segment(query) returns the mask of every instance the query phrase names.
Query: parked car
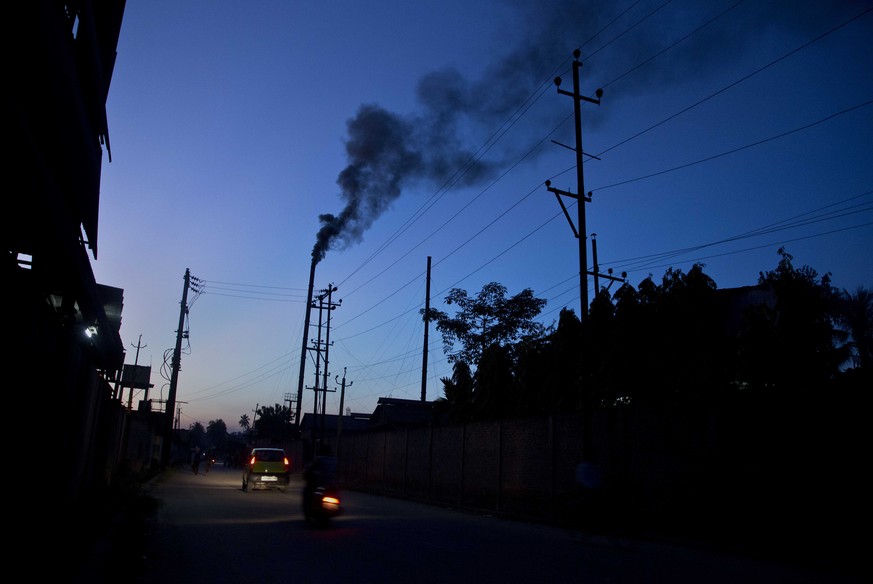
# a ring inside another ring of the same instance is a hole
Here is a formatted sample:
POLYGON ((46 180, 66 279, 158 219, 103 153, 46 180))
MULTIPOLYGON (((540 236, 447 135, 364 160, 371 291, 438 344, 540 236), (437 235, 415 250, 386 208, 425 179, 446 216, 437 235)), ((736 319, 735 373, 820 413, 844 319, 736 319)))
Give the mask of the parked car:
POLYGON ((284 492, 290 483, 290 461, 283 449, 279 448, 253 448, 243 469, 242 484, 242 490, 247 491, 257 489, 278 489, 284 492))

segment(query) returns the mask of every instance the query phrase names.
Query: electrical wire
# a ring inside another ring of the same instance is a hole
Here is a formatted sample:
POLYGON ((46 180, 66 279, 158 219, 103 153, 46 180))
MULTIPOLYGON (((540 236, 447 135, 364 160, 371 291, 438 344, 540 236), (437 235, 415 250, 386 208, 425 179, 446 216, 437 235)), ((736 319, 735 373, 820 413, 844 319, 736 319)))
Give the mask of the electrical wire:
MULTIPOLYGON (((830 220, 838 215, 834 215, 830 217, 823 217, 803 222, 791 223, 786 220, 779 222, 782 226, 776 229, 761 228, 730 238, 679 250, 664 252, 643 258, 632 258, 601 265, 626 265, 625 262, 642 262, 629 270, 630 272, 656 267, 649 262, 660 261, 669 257, 676 257, 711 247, 776 232, 787 229, 792 229, 813 223, 830 220)), ((678 117, 701 104, 730 89, 749 78, 760 73, 792 55, 798 52, 870 11, 868 9, 829 31, 805 43, 764 66, 724 87, 707 97, 648 128, 622 141, 599 153, 598 156, 609 152, 678 117)), ((444 196, 449 189, 456 185, 465 170, 461 169, 460 174, 454 175, 445 185, 438 190, 391 236, 372 254, 360 265, 349 273, 340 283, 345 283, 374 259, 377 255, 382 253, 428 211, 444 196)), ((601 190, 667 173, 676 171, 734 153, 778 139, 825 122, 835 117, 866 106, 872 103, 868 101, 807 125, 761 141, 690 163, 685 164, 651 174, 597 188, 597 190, 601 190)), ((542 188, 540 184, 534 189, 529 191, 476 233, 439 260, 437 264, 460 251, 463 247, 469 244, 505 216, 533 193, 542 188)), ((626 77, 679 43, 685 40, 694 34, 717 18, 739 6, 743 1, 734 4, 711 20, 700 26, 674 43, 628 70, 609 82, 605 86, 618 82, 626 77)), ((470 201, 448 220, 441 225, 424 239, 411 249, 406 250, 404 254, 375 276, 352 290, 351 293, 357 292, 375 280, 425 242, 470 207, 473 201, 470 201)), ((516 110, 519 116, 514 115, 490 137, 474 156, 473 161, 480 160, 490 149, 496 141, 505 136, 508 131, 529 108, 529 106, 525 109, 516 110)), ((702 257, 684 261, 687 262, 745 252, 762 247, 768 247, 782 244, 788 241, 793 241, 815 237, 821 237, 849 229, 860 228, 871 224, 863 223, 856 226, 833 230, 798 238, 740 250, 736 250, 702 257)), ((561 213, 557 213, 544 223, 527 234, 508 247, 500 251, 496 255, 465 276, 456 281, 454 285, 443 290, 444 291, 455 286, 520 244, 538 230, 555 219, 561 216, 561 213)), ((390 296, 381 300, 335 328, 337 329, 347 325, 382 304, 395 295, 401 290, 420 280, 422 274, 418 274, 401 286, 390 296)), ((421 305, 409 309, 396 316, 386 320, 380 324, 362 331, 343 337, 343 341, 365 334, 393 322, 419 309, 421 305)), ((552 131, 505 172, 476 196, 477 199, 526 158, 536 148, 546 140, 556 129, 552 131)), ((545 291, 551 290, 578 278, 578 273, 544 290, 545 291)), ((595 54, 628 32, 629 29, 621 33, 595 51, 591 55, 595 54)), ((535 101, 542 95, 544 90, 541 86, 536 95, 535 101)), ((866 212, 870 208, 859 208, 855 212, 866 212)), ((388 358, 389 362, 393 360, 402 360, 402 355, 394 358, 388 358)), ((574 289, 570 288, 564 292, 558 293, 559 297, 574 289)), ((237 284, 223 283, 228 285, 239 286, 247 286, 237 284)), ((665 7, 670 2, 666 2, 657 9, 665 7)), ((563 171, 554 176, 559 176, 567 171, 563 171)), ((576 296, 573 300, 579 299, 578 290, 576 296)), ((282 293, 277 293, 276 296, 283 297, 282 293)), ((252 298, 265 299, 258 296, 253 296, 252 298)), ((564 123, 569 118, 565 118, 564 123)), ((212 293, 218 295, 222 294, 212 293)))

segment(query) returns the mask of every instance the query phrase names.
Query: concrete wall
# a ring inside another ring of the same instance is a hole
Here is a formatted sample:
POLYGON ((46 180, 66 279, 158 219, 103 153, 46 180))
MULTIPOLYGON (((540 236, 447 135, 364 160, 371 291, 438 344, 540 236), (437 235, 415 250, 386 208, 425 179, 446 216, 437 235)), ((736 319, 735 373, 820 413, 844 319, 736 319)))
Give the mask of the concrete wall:
MULTIPOLYGON (((847 407, 836 399, 826 404, 790 404, 783 400, 744 396, 704 404, 651 408, 626 407, 596 412, 593 422, 593 452, 603 480, 598 503, 615 530, 652 523, 684 531, 743 530, 754 524, 756 536, 829 527, 837 516, 850 516, 862 507, 863 409, 847 407)), ((561 524, 573 521, 568 507, 580 496, 576 478, 582 451, 582 415, 561 415, 495 421, 443 427, 427 427, 348 433, 342 437, 340 469, 342 480, 350 488, 561 524)))

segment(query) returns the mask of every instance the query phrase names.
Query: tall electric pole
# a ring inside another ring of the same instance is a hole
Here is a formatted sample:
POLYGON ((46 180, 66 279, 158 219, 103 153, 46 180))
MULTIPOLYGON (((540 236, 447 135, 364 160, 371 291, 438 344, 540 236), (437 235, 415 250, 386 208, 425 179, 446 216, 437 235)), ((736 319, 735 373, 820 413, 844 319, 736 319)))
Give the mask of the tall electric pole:
POLYGON ((569 92, 559 88, 562 82, 561 77, 556 77, 554 81, 559 94, 572 97, 574 102, 575 138, 575 146, 574 150, 576 159, 577 189, 577 194, 558 190, 550 187, 550 181, 546 181, 547 188, 556 195, 569 221, 569 216, 559 196, 563 195, 577 199, 577 228, 574 228, 574 233, 578 239, 579 251, 579 268, 581 304, 579 317, 582 324, 586 322, 589 305, 588 288, 587 245, 585 207, 585 202, 590 202, 590 196, 586 197, 584 193, 584 180, 581 117, 581 102, 585 101, 599 105, 603 92, 601 88, 596 90, 596 99, 581 95, 579 84, 579 70, 583 64, 578 60, 582 52, 577 48, 574 52, 573 73, 573 91, 569 92))
MULTIPOLYGON (((561 195, 577 199, 577 226, 572 229, 578 240, 579 248, 579 268, 581 307, 579 318, 585 335, 589 306, 588 288, 587 245, 585 203, 591 201, 591 195, 585 196, 583 164, 583 157, 581 119, 581 106, 582 100, 599 106, 603 91, 598 88, 595 93, 597 99, 584 96, 580 93, 579 72, 582 65, 579 59, 581 51, 577 49, 573 52, 574 60, 572 65, 573 77, 573 91, 569 92, 561 89, 561 78, 557 76, 554 80, 558 93, 574 98, 575 145, 572 149, 575 153, 577 181, 577 195, 550 187, 550 181, 546 181, 547 188, 556 195, 564 213, 573 228, 572 221, 562 200, 561 195)), ((599 483, 597 467, 594 463, 593 440, 593 401, 588 388, 582 387, 583 428, 582 455, 583 485, 593 487, 599 483)))
POLYGON ((173 428, 173 415, 176 405, 176 394, 181 358, 181 348, 185 324, 185 318, 188 312, 187 297, 190 284, 190 269, 186 269, 180 309, 179 322, 177 330, 176 342, 171 364, 172 370, 168 398, 165 407, 165 428, 161 462, 164 467, 168 466, 170 462, 173 428))
POLYGON ((254 443, 256 437, 256 433, 255 428, 259 407, 259 403, 256 403, 256 407, 253 411, 253 418, 251 426, 250 435, 250 440, 254 443))
POLYGON ((421 393, 421 401, 425 403, 426 399, 427 362, 428 356, 428 334, 429 320, 430 298, 431 270, 431 256, 428 256, 427 261, 426 291, 425 308, 424 331, 423 359, 422 366, 421 393))
POLYGON ((340 450, 342 431, 342 422, 344 402, 345 389, 353 384, 353 382, 346 382, 346 369, 345 367, 341 384, 341 392, 337 425, 337 442, 336 455, 338 459, 340 456, 340 450))
POLYGON ((133 392, 135 384, 138 364, 138 358, 140 349, 148 346, 146 345, 141 345, 141 340, 142 336, 140 333, 139 339, 137 345, 130 344, 135 348, 136 348, 135 361, 131 377, 131 384, 128 401, 128 411, 132 410, 132 400, 133 392))
POLYGON ((317 305, 314 300, 311 307, 318 308, 318 336, 313 349, 316 353, 316 359, 315 384, 312 388, 314 393, 312 434, 313 456, 319 456, 319 441, 323 440, 324 428, 324 417, 327 388, 328 368, 328 357, 330 318, 330 311, 338 307, 342 302, 333 303, 331 299, 332 292, 338 289, 330 284, 327 289, 321 290, 317 298, 317 305), (327 308, 327 340, 322 343, 323 313, 327 308), (324 353, 323 389, 319 387, 321 374, 322 352, 324 353), (319 392, 324 394, 322 398, 322 414, 319 418, 319 392), (325 307, 325 299, 327 299, 327 304, 325 307))
POLYGON ((588 273, 594 277, 594 283, 595 297, 599 294, 600 288, 599 279, 604 278, 610 280, 610 284, 607 286, 607 290, 611 286, 612 282, 624 282, 627 276, 627 272, 622 272, 622 277, 619 278, 612 275, 613 271, 610 267, 607 274, 601 273, 599 269, 597 250, 596 233, 591 233, 592 248, 593 270, 588 273))
MULTIPOLYGON (((324 362, 323 381, 322 388, 323 392, 320 435, 322 440, 324 440, 326 411, 326 401, 328 390, 329 362, 330 337, 331 319, 331 311, 336 308, 341 304, 341 300, 334 304, 332 300, 332 293, 338 289, 332 284, 329 284, 325 292, 327 301, 327 323, 325 336, 324 353, 324 362)), ((320 297, 323 300, 325 296, 320 297)))

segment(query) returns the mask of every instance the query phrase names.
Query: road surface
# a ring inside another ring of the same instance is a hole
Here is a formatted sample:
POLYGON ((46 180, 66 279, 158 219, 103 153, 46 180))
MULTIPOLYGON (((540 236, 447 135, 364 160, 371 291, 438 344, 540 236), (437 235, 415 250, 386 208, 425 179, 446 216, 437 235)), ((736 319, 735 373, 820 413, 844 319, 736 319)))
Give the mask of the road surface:
POLYGON ((149 523, 144 545, 141 573, 129 580, 144 584, 307 583, 423 583, 517 583, 564 582, 589 584, 638 582, 705 583, 834 583, 863 581, 828 569, 792 566, 680 545, 616 539, 350 491, 343 492, 346 512, 325 529, 306 524, 300 509, 301 478, 295 474, 288 491, 241 491, 241 470, 218 465, 205 476, 180 467, 153 486, 151 494, 160 501, 159 510, 149 523))

